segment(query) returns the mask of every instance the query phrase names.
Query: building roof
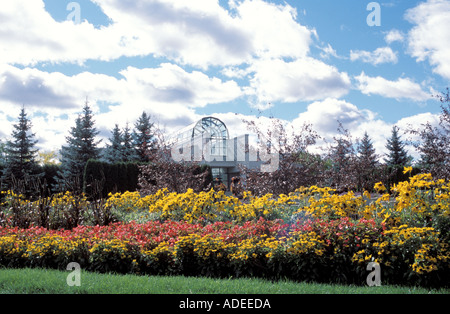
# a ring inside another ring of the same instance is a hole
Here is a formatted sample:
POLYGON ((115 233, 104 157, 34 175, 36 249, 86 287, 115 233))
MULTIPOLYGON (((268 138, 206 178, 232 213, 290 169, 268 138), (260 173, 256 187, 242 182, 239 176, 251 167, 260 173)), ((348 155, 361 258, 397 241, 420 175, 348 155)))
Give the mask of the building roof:
POLYGON ((214 117, 209 116, 203 118, 198 121, 191 124, 181 129, 174 134, 170 137, 170 141, 180 143, 202 136, 206 133, 212 138, 219 139, 229 139, 229 133, 227 128, 224 122, 214 117))

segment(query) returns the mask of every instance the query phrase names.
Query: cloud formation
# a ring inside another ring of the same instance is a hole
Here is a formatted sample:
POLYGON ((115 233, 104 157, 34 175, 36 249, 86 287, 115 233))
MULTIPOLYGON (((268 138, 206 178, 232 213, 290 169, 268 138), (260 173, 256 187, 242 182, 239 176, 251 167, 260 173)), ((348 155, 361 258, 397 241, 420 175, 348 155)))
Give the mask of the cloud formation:
MULTIPOLYGON (((364 126, 378 136, 379 130, 387 131, 388 124, 375 118, 375 113, 360 109, 344 97, 378 96, 417 102, 428 101, 432 89, 422 82, 432 82, 432 77, 421 78, 422 84, 416 82, 417 78, 403 73, 396 81, 385 78, 379 67, 369 67, 366 74, 358 67, 370 65, 402 65, 399 59, 401 51, 394 51, 389 45, 403 41, 395 50, 408 46, 408 53, 419 61, 427 61, 435 72, 445 78, 450 78, 449 41, 448 25, 450 8, 446 0, 429 0, 408 11, 404 17, 413 24, 410 31, 393 29, 383 35, 387 46, 368 51, 355 46, 345 47, 340 43, 321 40, 315 27, 306 24, 307 11, 299 18, 297 8, 287 3, 278 4, 262 0, 229 0, 226 5, 220 0, 92 0, 109 20, 107 25, 97 26, 86 20, 79 24, 68 21, 56 21, 47 10, 43 0, 16 0, 3 3, 0 18, 0 137, 10 133, 10 119, 17 117, 18 107, 24 105, 33 117, 35 131, 39 137, 40 145, 49 145, 58 149, 87 97, 93 107, 99 129, 105 134, 116 123, 132 122, 145 110, 170 131, 201 118, 198 113, 213 104, 221 104, 219 112, 227 112, 226 105, 231 103, 263 110, 286 103, 291 105, 290 120, 298 121, 308 119, 327 135, 334 134, 339 119, 357 133, 364 126), (92 71, 91 65, 102 60, 103 71, 92 71), (338 56, 335 48, 350 54, 350 58, 338 56), (72 72, 63 72, 69 64, 78 70, 72 72), (130 64, 126 61, 135 57, 141 61, 130 64)), ((240 130, 235 113, 223 114, 235 130, 240 130)))
POLYGON ((403 99, 408 99, 419 102, 428 100, 432 98, 432 92, 425 92, 419 84, 414 82, 408 78, 400 78, 395 81, 391 81, 379 76, 375 77, 369 77, 363 72, 354 78, 359 82, 357 87, 363 94, 370 95, 378 95, 389 98, 393 98, 398 100, 403 99))
POLYGON ((415 25, 408 34, 408 41, 409 53, 416 58, 418 62, 427 60, 433 68, 434 72, 445 78, 450 79, 450 31, 450 2, 446 0, 429 0, 411 9, 406 12, 405 17, 410 23, 415 25))
POLYGON ((250 81, 250 93, 256 96, 257 100, 256 107, 264 108, 267 103, 276 102, 282 102, 291 103, 301 101, 311 101, 323 99, 327 97, 333 97, 338 98, 344 95, 349 91, 351 83, 347 73, 342 73, 336 68, 316 59, 308 58, 302 58, 294 61, 288 62, 279 59, 261 60, 254 63, 249 70, 253 75, 250 81))
POLYGON ((386 63, 391 63, 395 64, 398 60, 397 55, 390 47, 381 47, 372 52, 358 50, 354 51, 352 50, 350 54, 350 60, 353 61, 359 60, 363 62, 368 63, 375 65, 386 63))

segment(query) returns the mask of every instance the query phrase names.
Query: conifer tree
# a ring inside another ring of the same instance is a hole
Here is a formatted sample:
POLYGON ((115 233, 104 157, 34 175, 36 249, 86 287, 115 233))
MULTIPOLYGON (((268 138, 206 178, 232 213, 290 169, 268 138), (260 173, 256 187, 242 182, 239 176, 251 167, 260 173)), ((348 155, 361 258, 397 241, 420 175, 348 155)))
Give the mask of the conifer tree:
POLYGON ((373 146, 373 144, 367 132, 365 132, 363 137, 357 148, 358 154, 358 159, 363 162, 364 162, 366 166, 371 167, 375 167, 378 163, 378 157, 375 150, 373 146))
POLYGON ((388 178, 386 183, 390 186, 398 182, 406 179, 403 174, 403 168, 410 165, 413 157, 410 157, 405 149, 405 145, 401 138, 399 134, 399 129, 396 125, 392 129, 392 135, 387 141, 386 147, 388 150, 387 156, 384 160, 386 164, 388 173, 387 174, 388 178))
POLYGON ((378 176, 377 170, 378 164, 378 157, 374 148, 371 140, 367 132, 365 132, 363 137, 359 143, 357 149, 357 162, 359 187, 364 190, 371 190, 376 182, 379 181, 378 176))
POLYGON ((406 166, 411 162, 411 158, 405 149, 405 145, 401 139, 399 133, 399 129, 396 125, 392 129, 392 135, 387 141, 386 147, 388 150, 387 158, 385 158, 386 165, 398 168, 402 168, 406 166))
POLYGON ((329 155, 329 159, 331 162, 331 168, 328 175, 329 179, 331 179, 330 185, 337 189, 339 191, 353 189, 356 184, 355 167, 355 152, 352 138, 348 130, 343 127, 342 123, 338 121, 339 125, 338 130, 340 136, 334 138, 335 144, 330 147, 329 155))
MULTIPOLYGON (((2 142, 1 138, 0 140, 0 167, 2 167, 5 165, 6 161, 6 144, 2 142)), ((1 169, 3 168, 0 168, 1 169)))
POLYGON ((130 162, 137 161, 138 157, 134 148, 133 143, 133 135, 129 126, 128 122, 127 122, 122 134, 122 141, 123 157, 125 162, 130 162))
POLYGON ((145 112, 144 111, 135 124, 135 129, 133 133, 134 146, 136 150, 137 156, 139 161, 145 162, 149 160, 149 152, 154 148, 155 140, 153 130, 154 124, 150 122, 151 116, 145 112))
POLYGON ((3 171, 2 181, 10 188, 14 179, 21 180, 37 175, 37 171, 36 154, 38 150, 34 148, 37 142, 34 138, 35 134, 31 132, 32 123, 28 118, 24 108, 22 108, 18 119, 18 123, 13 125, 14 128, 12 132, 12 140, 6 142, 5 149, 5 168, 3 171))
POLYGON ((85 165, 89 159, 98 159, 100 155, 100 150, 97 145, 101 142, 95 139, 99 132, 96 128, 95 129, 92 111, 87 101, 86 102, 83 108, 83 113, 78 116, 75 122, 75 127, 71 127, 70 134, 67 138, 66 136, 67 144, 61 148, 61 170, 59 174, 60 182, 66 185, 65 188, 80 190, 82 186, 82 178, 85 165))
POLYGON ((110 163, 114 163, 121 162, 125 160, 123 142, 123 136, 122 132, 119 127, 116 123, 114 128, 111 132, 111 136, 109 139, 110 143, 106 148, 104 153, 105 155, 104 157, 106 161, 110 163))

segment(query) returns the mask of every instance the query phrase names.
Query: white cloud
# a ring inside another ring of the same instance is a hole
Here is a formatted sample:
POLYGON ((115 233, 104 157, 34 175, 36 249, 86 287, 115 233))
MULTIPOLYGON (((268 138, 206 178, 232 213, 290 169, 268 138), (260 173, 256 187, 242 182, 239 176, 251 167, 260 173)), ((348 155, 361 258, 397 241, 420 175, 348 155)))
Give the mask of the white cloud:
POLYGON ((385 37, 385 41, 389 44, 390 44, 397 41, 401 42, 404 41, 404 34, 400 31, 396 29, 393 29, 387 33, 385 37))
MULTIPOLYGON (((311 123, 314 130, 325 139, 325 142, 319 140, 318 147, 315 147, 315 152, 320 153, 324 153, 323 149, 318 149, 319 146, 326 147, 326 143, 333 143, 333 137, 340 135, 337 130, 338 126, 338 121, 342 122, 343 127, 348 130, 354 141, 362 138, 366 131, 371 139, 377 154, 383 158, 388 151, 386 147, 387 139, 391 137, 391 133, 393 125, 399 126, 402 139, 406 144, 408 140, 413 140, 418 139, 408 134, 404 134, 411 128, 420 128, 421 124, 429 122, 434 126, 438 126, 439 120, 438 114, 424 113, 406 117, 401 119, 395 123, 389 123, 378 118, 377 114, 369 110, 359 108, 355 105, 346 101, 337 99, 330 98, 322 101, 315 102, 310 104, 305 112, 300 113, 298 117, 292 121, 292 125, 297 129, 304 123, 311 123)), ((409 154, 415 158, 419 158, 417 151, 410 145, 406 145, 409 154)))
POLYGON ((316 153, 322 154, 326 152, 328 145, 334 141, 334 137, 339 137, 340 133, 338 132, 339 122, 342 123, 343 127, 348 130, 354 141, 363 137, 365 131, 368 133, 378 154, 384 154, 386 137, 389 132, 391 126, 387 123, 377 118, 376 113, 366 109, 360 109, 355 105, 347 101, 333 98, 328 98, 322 101, 318 101, 310 104, 305 112, 300 113, 298 117, 292 121, 292 125, 297 129, 304 123, 310 123, 314 129, 322 138, 313 149, 316 153))
POLYGON ((356 51, 351 50, 350 55, 350 60, 352 61, 361 60, 362 62, 369 63, 375 65, 386 63, 394 63, 394 64, 398 62, 397 54, 389 47, 381 47, 372 52, 358 50, 356 51))
POLYGON ((188 1, 150 1, 110 0, 94 1, 111 20, 110 26, 98 28, 86 21, 76 25, 72 21, 57 22, 48 13, 42 0, 31 1, 17 0, 2 4, 0 32, 0 61, 11 64, 31 65, 41 62, 63 62, 82 63, 89 59, 96 60, 111 61, 123 56, 162 56, 182 64, 188 64, 204 69, 212 65, 238 65, 260 57, 290 57, 294 58, 306 56, 315 31, 307 28, 296 21, 297 11, 287 4, 277 5, 258 0, 246 0, 233 5, 233 9, 228 11, 221 6, 218 1, 204 0, 188 1))
POLYGON ((219 103, 233 100, 243 95, 240 88, 235 81, 229 81, 225 82, 215 77, 211 78, 199 71, 187 72, 179 66, 173 64, 165 63, 156 68, 139 69, 132 67, 128 67, 127 69, 120 72, 125 78, 128 84, 138 92, 146 97, 153 102, 160 103, 181 104, 190 107, 203 107, 209 104, 219 103))
POLYGON ((247 32, 252 34, 250 38, 253 44, 254 50, 253 54, 260 57, 271 58, 287 57, 296 58, 305 57, 309 51, 309 47, 312 42, 312 36, 316 36, 315 29, 309 29, 296 21, 297 14, 296 10, 287 4, 283 5, 277 5, 258 0, 246 0, 236 6, 240 27, 247 32))
MULTIPOLYGON (((112 129, 115 123, 134 122, 144 110, 153 115, 167 125, 183 124, 194 116, 194 108, 233 100, 243 95, 240 87, 233 81, 223 81, 215 77, 209 77, 203 73, 196 71, 188 72, 176 65, 165 63, 156 68, 138 69, 131 66, 120 72, 124 78, 119 79, 103 74, 95 74, 87 72, 72 76, 68 76, 57 72, 49 73, 29 68, 21 69, 11 66, 0 67, 0 107, 8 113, 16 111, 23 103, 29 113, 40 118, 37 128, 42 139, 51 146, 60 146, 64 137, 80 111, 84 102, 84 98, 87 97, 96 113, 99 128, 107 130, 112 129), (52 129, 55 134, 62 132, 63 136, 47 136, 52 129), (60 118, 67 115, 67 119, 60 118)), ((0 127, 2 133, 8 134, 7 126, 3 123, 0 127)))
POLYGON ((339 126, 338 121, 342 123, 345 127, 353 130, 366 121, 372 121, 376 115, 372 112, 368 110, 362 110, 353 104, 346 101, 334 98, 328 98, 324 100, 311 103, 303 113, 299 114, 298 118, 293 121, 293 124, 301 125, 304 122, 311 123, 319 134, 327 135, 329 139, 331 136, 337 134, 338 126, 339 126))
POLYGON ((409 99, 415 101, 425 101, 431 98, 431 92, 425 92, 419 84, 414 82, 408 78, 400 78, 395 81, 391 81, 379 76, 375 77, 369 77, 363 71, 360 75, 355 77, 359 84, 357 87, 363 94, 370 95, 379 95, 384 97, 393 98, 398 100, 403 99, 409 99))
POLYGON ((336 50, 328 43, 326 47, 323 48, 319 48, 323 51, 320 54, 321 57, 325 59, 329 59, 330 57, 331 56, 337 58, 338 58, 338 56, 336 50))
POLYGON ((31 1, 23 0, 17 0, 2 3, 0 31, 0 60, 5 63, 14 64, 33 65, 39 62, 66 62, 81 63, 88 59, 111 60, 123 55, 129 48, 124 46, 121 40, 122 32, 114 26, 97 29, 86 21, 76 25, 70 21, 56 22, 45 9, 44 1, 40 0, 31 1))
POLYGON ((279 59, 261 60, 254 62, 249 71, 255 73, 250 81, 250 88, 247 93, 255 96, 257 100, 256 106, 263 108, 267 103, 280 101, 285 102, 312 101, 326 98, 327 97, 340 97, 344 95, 349 91, 350 85, 350 80, 347 73, 340 73, 337 68, 333 67, 313 58, 303 58, 288 62, 279 59))
POLYGON ((405 16, 407 20, 415 25, 408 34, 408 38, 409 53, 419 61, 423 61, 427 60, 434 69, 434 72, 449 80, 450 76, 450 1, 446 0, 428 0, 407 11, 405 16))

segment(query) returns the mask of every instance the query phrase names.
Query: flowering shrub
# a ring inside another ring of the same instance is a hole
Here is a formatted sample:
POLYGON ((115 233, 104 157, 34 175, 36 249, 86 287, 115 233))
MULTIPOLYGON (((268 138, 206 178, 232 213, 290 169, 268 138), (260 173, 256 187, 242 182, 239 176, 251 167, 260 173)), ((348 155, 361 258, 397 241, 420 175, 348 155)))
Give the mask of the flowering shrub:
POLYGON ((103 200, 89 201, 84 194, 74 194, 70 192, 55 194, 49 197, 40 197, 35 200, 27 200, 23 195, 14 193, 13 191, 2 191, 1 193, 4 199, 0 206, 0 225, 16 226, 24 228, 28 228, 34 226, 41 226, 50 229, 71 229, 79 225, 91 222, 106 224, 112 221, 109 208, 103 204, 103 200))
POLYGON ((290 278, 296 280, 306 280, 363 283, 365 279, 365 267, 369 261, 375 261, 383 265, 383 282, 442 285, 448 284, 450 264, 450 251, 448 243, 443 243, 433 228, 410 228, 402 226, 388 230, 373 220, 352 220, 347 217, 334 220, 309 220, 302 224, 284 224, 281 220, 269 221, 262 219, 242 224, 219 222, 208 224, 169 221, 140 224, 114 224, 102 227, 81 227, 68 231, 51 231, 41 228, 22 229, 14 228, 0 228, 0 265, 8 267, 31 266, 64 268, 69 262, 77 261, 84 269, 96 271, 147 274, 174 274, 216 276, 257 276, 269 278, 290 278))
MULTIPOLYGON (((367 274, 367 264, 373 261, 381 264, 383 283, 444 286, 450 282, 450 182, 435 180, 429 175, 420 174, 392 187, 393 194, 386 194, 382 184, 377 184, 375 188, 380 193, 376 198, 365 191, 361 196, 354 193, 338 194, 333 189, 314 186, 299 189, 293 194, 276 196, 269 194, 257 197, 246 191, 242 200, 214 191, 196 193, 190 190, 185 193, 171 193, 164 189, 146 197, 136 193, 111 194, 105 202, 105 207, 114 210, 151 212, 158 215, 159 219, 145 222, 113 223, 103 226, 80 225, 71 229, 52 230, 48 228, 28 226, 24 227, 4 223, 0 228, 0 265, 8 267, 43 267, 64 268, 69 262, 78 262, 85 270, 158 275, 177 274, 228 277, 259 276, 272 279, 287 278, 299 280, 364 284, 367 274)), ((76 205, 69 194, 53 199, 50 206, 63 211, 76 205)), ((2 207, 10 208, 11 204, 34 207, 19 195, 8 194, 2 207)), ((80 199, 86 206, 91 206, 87 200, 80 199)))

